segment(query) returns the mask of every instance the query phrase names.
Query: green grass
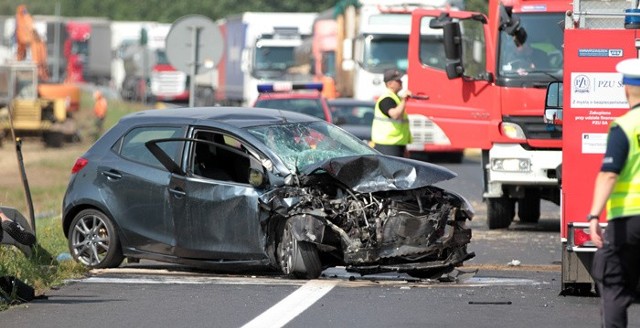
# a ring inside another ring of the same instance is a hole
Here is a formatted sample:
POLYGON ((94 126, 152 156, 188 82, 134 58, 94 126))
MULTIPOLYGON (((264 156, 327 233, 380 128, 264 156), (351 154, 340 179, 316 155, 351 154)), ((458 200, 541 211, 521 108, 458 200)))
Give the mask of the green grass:
MULTIPOLYGON (((93 115, 91 94, 82 93, 80 112, 74 113, 84 140, 81 145, 71 146, 65 145, 60 151, 41 150, 38 145, 31 144, 32 152, 50 151, 45 156, 31 161, 27 160, 34 157, 23 145, 23 157, 27 163, 25 167, 30 187, 36 219, 36 227, 38 246, 32 257, 28 258, 15 247, 7 245, 0 246, 0 276, 14 276, 36 289, 36 295, 45 294, 49 288, 62 284, 64 280, 81 277, 87 273, 87 268, 72 260, 57 262, 56 257, 60 254, 69 252, 67 241, 63 233, 60 221, 62 201, 72 166, 75 161, 93 142, 89 137, 93 132, 93 115)), ((23 214, 25 218, 29 218, 24 191, 17 177, 11 184, 7 183, 0 185, 0 205, 14 207, 23 214)), ((113 125, 124 115, 150 107, 142 105, 110 100, 105 125, 105 131, 113 125)), ((4 145, 7 154, 14 147, 9 142, 4 145)), ((0 310, 6 309, 8 304, 0 302, 0 310)), ((17 172, 17 162, 12 163, 16 163, 14 168, 17 172)), ((39 141, 27 141, 35 144, 39 141)))

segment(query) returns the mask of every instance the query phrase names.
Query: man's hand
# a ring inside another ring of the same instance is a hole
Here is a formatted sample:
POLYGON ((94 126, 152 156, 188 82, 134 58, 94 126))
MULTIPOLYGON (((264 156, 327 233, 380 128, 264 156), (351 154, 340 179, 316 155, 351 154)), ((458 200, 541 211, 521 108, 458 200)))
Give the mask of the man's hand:
POLYGON ((598 248, 602 248, 603 244, 602 234, 602 230, 599 224, 599 220, 598 220, 592 219, 594 220, 590 220, 590 226, 589 228, 591 240, 595 245, 598 248))
POLYGON ((403 100, 405 100, 411 97, 412 97, 412 95, 411 91, 407 90, 404 93, 404 95, 402 97, 403 100))

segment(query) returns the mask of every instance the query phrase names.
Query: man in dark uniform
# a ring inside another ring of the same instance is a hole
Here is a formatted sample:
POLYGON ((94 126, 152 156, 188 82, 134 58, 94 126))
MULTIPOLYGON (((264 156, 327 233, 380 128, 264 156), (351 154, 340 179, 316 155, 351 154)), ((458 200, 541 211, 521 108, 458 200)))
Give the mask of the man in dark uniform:
POLYGON ((411 136, 408 117, 405 109, 406 99, 412 95, 408 90, 401 98, 398 94, 402 88, 402 80, 403 74, 399 71, 395 69, 389 69, 384 72, 383 78, 387 89, 384 94, 380 96, 375 106, 371 140, 375 143, 375 148, 384 154, 401 157, 406 156, 406 145, 411 143, 411 136))
POLYGON ((611 123, 609 130, 606 150, 601 169, 596 178, 592 205, 588 216, 591 239, 598 249, 594 256, 591 273, 598 286, 601 296, 601 305, 602 323, 604 327, 627 327, 627 309, 635 298, 635 292, 640 272, 640 109, 640 59, 628 59, 620 62, 616 67, 617 71, 623 74, 623 82, 626 96, 631 110, 611 123), (604 237, 599 224, 599 217, 604 208, 606 203, 608 225, 604 237))

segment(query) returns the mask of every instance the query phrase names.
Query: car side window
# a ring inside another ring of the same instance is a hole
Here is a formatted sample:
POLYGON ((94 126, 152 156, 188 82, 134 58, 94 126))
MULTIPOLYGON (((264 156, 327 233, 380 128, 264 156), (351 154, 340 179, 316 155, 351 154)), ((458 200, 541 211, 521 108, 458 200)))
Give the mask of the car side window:
MULTIPOLYGON (((146 147, 145 144, 149 140, 162 139, 182 136, 182 128, 178 127, 140 127, 130 131, 122 138, 122 145, 120 149, 120 156, 127 159, 156 167, 161 168, 165 168, 146 147)), ((176 142, 167 142, 165 143, 159 143, 159 147, 169 155, 175 162, 179 163, 179 159, 180 143, 176 142)))
POLYGON ((208 131, 199 131, 195 133, 195 139, 202 139, 210 142, 196 142, 191 153, 191 159, 192 171, 194 175, 200 176, 211 179, 241 183, 248 183, 250 163, 249 155, 245 147, 241 141, 231 136, 219 133, 208 131))

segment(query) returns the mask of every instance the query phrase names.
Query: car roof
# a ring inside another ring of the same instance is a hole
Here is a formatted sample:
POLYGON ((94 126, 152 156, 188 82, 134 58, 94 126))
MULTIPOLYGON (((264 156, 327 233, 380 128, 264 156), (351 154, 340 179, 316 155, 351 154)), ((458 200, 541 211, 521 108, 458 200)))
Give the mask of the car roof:
POLYGON ((318 99, 322 98, 322 94, 320 92, 312 90, 307 90, 303 91, 279 92, 270 92, 260 93, 256 101, 258 100, 275 99, 318 99))
POLYGON ((186 107, 184 108, 160 109, 147 110, 129 114, 121 119, 121 123, 168 123, 201 124, 205 125, 208 123, 217 122, 227 124, 237 128, 269 124, 306 122, 313 121, 322 121, 321 119, 315 118, 299 113, 281 110, 261 108, 245 107, 196 107, 194 108, 186 107))
POLYGON ((350 98, 337 98, 333 99, 329 99, 327 104, 335 106, 337 105, 348 106, 375 106, 376 101, 370 100, 361 100, 350 98))

